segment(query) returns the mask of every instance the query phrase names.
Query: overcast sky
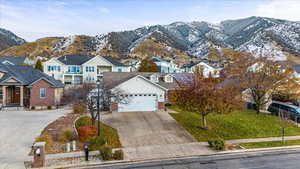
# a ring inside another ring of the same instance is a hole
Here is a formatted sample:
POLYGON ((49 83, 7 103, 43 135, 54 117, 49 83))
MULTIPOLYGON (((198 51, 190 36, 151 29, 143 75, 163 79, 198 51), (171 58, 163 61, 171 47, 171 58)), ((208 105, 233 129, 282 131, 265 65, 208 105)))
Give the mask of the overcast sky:
POLYGON ((300 21, 300 0, 0 0, 0 27, 10 30, 26 40, 31 41, 48 36, 67 36, 76 34, 95 35, 112 31, 128 30, 147 25, 164 24, 168 24, 177 21, 207 21, 215 23, 224 20, 242 18, 252 16, 262 16, 271 17, 296 21, 300 21))

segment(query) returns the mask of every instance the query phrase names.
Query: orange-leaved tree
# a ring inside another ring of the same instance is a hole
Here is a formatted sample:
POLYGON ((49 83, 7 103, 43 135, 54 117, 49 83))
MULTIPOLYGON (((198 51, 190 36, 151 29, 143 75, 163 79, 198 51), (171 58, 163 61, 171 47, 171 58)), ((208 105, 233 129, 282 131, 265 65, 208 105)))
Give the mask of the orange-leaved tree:
POLYGON ((151 59, 147 58, 143 60, 142 60, 139 69, 138 67, 138 72, 158 72, 158 68, 157 66, 151 59))
POLYGON ((189 111, 197 113, 201 116, 201 124, 203 129, 208 129, 206 117, 212 113, 216 113, 223 114, 232 112, 236 109, 240 108, 241 104, 240 93, 237 87, 229 80, 222 78, 216 78, 211 76, 206 78, 203 75, 202 71, 197 71, 190 80, 189 82, 185 81, 180 83, 178 88, 172 93, 171 101, 180 108, 189 111))
POLYGON ((299 80, 295 75, 294 69, 285 64, 281 64, 269 58, 272 58, 267 56, 255 57, 249 54, 239 55, 239 58, 237 58, 223 70, 223 72, 227 78, 236 79, 244 95, 244 100, 254 102, 256 106, 257 113, 271 101, 274 94, 282 93, 286 93, 290 91, 297 92, 299 93, 300 89, 299 80))

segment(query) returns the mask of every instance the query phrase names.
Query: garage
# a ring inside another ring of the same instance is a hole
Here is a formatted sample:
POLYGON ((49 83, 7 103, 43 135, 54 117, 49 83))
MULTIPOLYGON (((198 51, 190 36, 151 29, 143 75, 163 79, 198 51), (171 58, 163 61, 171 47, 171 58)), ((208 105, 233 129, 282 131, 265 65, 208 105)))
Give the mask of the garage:
POLYGON ((118 106, 118 112, 126 112, 145 111, 156 111, 158 106, 157 105, 157 96, 156 94, 152 94, 148 93, 150 94, 131 94, 125 95, 126 99, 127 97, 126 104, 122 103, 119 103, 118 106))

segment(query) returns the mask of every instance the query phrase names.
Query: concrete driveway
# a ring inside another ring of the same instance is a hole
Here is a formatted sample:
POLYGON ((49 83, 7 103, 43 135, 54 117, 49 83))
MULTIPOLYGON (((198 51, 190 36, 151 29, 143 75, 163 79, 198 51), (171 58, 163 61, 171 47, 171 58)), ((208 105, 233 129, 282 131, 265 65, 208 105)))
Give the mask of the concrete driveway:
POLYGON ((166 112, 160 111, 156 112, 132 112, 112 113, 110 118, 104 116, 102 120, 118 130, 120 138, 121 143, 124 148, 125 158, 130 160, 153 159, 166 158, 179 156, 196 155, 211 152, 207 147, 207 146, 199 143, 182 127, 166 112))
POLYGON ((23 163, 25 160, 32 159, 28 155, 34 140, 41 132, 49 123, 55 120, 59 117, 64 115, 69 110, 62 109, 57 110, 33 111, 0 111, 0 169, 14 169, 25 168, 23 163))

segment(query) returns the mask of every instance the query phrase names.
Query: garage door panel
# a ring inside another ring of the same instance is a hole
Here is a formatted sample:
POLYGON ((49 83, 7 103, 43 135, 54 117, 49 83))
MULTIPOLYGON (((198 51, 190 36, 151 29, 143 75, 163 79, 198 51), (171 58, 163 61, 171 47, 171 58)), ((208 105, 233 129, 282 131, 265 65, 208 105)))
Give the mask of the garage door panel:
POLYGON ((119 112, 123 112, 140 111, 156 111, 157 109, 157 95, 153 94, 130 94, 132 95, 128 95, 128 103, 125 104, 119 103, 118 110, 119 112))

